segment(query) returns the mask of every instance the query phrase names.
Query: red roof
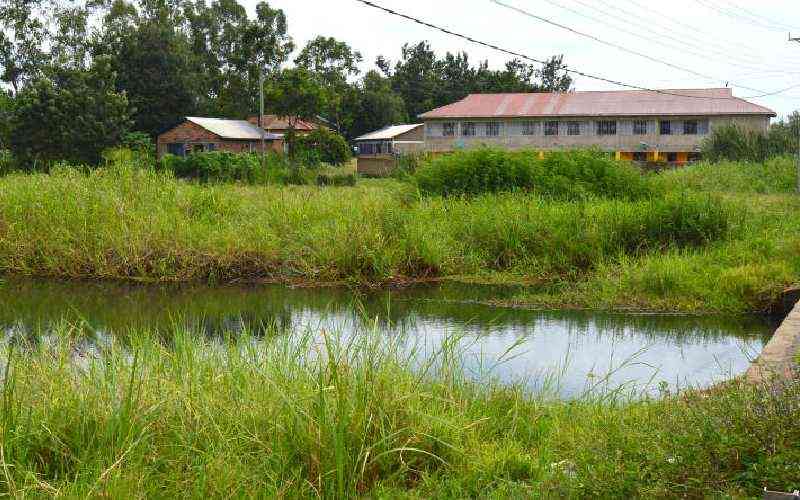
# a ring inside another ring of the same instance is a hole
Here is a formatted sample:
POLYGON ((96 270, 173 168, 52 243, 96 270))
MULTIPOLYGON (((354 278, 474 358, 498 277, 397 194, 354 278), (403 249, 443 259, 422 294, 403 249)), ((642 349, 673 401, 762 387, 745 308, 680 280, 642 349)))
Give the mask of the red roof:
MULTIPOLYGON (((276 115, 263 115, 262 120, 262 128, 268 130, 289 131, 289 118, 284 117, 280 117, 276 115)), ((297 131, 312 131, 317 129, 319 127, 313 123, 298 119, 296 118, 294 128, 297 131)), ((249 123, 258 124, 258 116, 252 116, 248 118, 249 123)))
POLYGON ((475 94, 470 95, 458 102, 440 107, 419 116, 424 119, 450 118, 533 117, 601 116, 694 115, 762 115, 777 116, 774 111, 733 96, 731 88, 713 89, 663 90, 669 94, 650 91, 584 91, 560 93, 475 94))

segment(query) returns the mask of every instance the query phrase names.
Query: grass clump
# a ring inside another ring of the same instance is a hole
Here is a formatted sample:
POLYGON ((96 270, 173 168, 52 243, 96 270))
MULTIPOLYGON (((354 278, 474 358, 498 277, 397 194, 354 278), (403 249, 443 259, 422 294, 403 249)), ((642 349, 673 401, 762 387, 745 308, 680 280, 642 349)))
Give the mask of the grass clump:
POLYGON ((673 191, 687 188, 699 191, 768 194, 790 193, 796 189, 797 181, 796 159, 786 156, 774 158, 761 162, 741 162, 721 161, 717 163, 704 162, 676 170, 665 171, 653 179, 665 191, 673 191))
POLYGON ((757 496, 764 487, 790 491, 800 483, 798 406, 800 382, 754 388, 737 382, 706 392, 689 392, 656 400, 631 401, 617 397, 586 397, 572 401, 551 401, 527 392, 522 385, 471 382, 462 367, 460 352, 448 346, 419 363, 399 339, 386 339, 367 334, 348 339, 320 332, 260 339, 245 335, 214 340, 192 331, 134 332, 99 343, 80 328, 63 324, 50 334, 50 342, 19 343, 11 350, 5 345, 4 391, 0 411, 0 436, 5 466, 0 477, 0 491, 15 496, 30 495, 80 497, 365 497, 457 498, 498 497, 670 497, 757 496), (96 349, 81 349, 87 342, 96 349))
POLYGON ((422 192, 447 196, 456 195, 473 195, 518 190, 532 192, 557 199, 583 199, 591 196, 624 199, 638 199, 652 194, 646 178, 631 164, 613 160, 600 151, 585 150, 548 153, 543 160, 533 151, 511 151, 487 148, 461 151, 449 155, 433 158, 417 169, 414 178, 422 192))

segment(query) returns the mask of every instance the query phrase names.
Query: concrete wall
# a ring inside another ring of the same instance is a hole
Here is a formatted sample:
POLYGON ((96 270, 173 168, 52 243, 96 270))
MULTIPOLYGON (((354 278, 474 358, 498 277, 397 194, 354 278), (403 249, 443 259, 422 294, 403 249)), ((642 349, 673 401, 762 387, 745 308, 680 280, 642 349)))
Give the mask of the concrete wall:
MULTIPOLYGON (((198 145, 214 144, 215 150, 237 152, 261 151, 261 142, 245 140, 241 141, 223 139, 194 123, 186 121, 157 137, 157 154, 159 158, 168 152, 168 144, 173 143, 184 144, 188 149, 198 145)), ((266 150, 283 153, 283 140, 266 141, 266 150)))
MULTIPOLYGON (((596 147, 609 151, 627 151, 691 152, 698 149, 706 135, 659 135, 658 130, 659 119, 651 117, 634 117, 608 118, 608 120, 617 120, 617 135, 596 135, 594 128, 596 118, 581 118, 553 120, 561 123, 578 122, 585 124, 581 127, 581 135, 573 136, 567 135, 562 132, 554 136, 544 136, 543 131, 543 123, 551 120, 541 119, 520 120, 516 119, 493 120, 489 119, 461 120, 431 120, 426 123, 425 141, 427 150, 433 152, 443 152, 486 145, 514 149, 536 149, 545 150, 596 147), (465 137, 458 134, 454 137, 437 137, 431 133, 437 125, 449 121, 463 122, 468 121, 476 122, 499 121, 503 124, 499 137, 465 137), (633 135, 622 130, 621 121, 648 120, 648 133, 643 135, 633 135), (539 122, 539 127, 536 135, 521 135, 519 131, 523 121, 539 122), (642 147, 642 143, 647 143, 647 148, 642 147)), ((769 125, 769 116, 710 117, 685 116, 681 117, 664 117, 665 120, 675 121, 692 120, 708 120, 709 133, 720 126, 735 123, 741 127, 753 130, 766 131, 769 125)), ((565 129, 567 125, 562 125, 560 129, 565 129)))
POLYGON ((362 175, 370 177, 382 177, 387 176, 393 171, 396 166, 396 159, 393 155, 383 154, 377 155, 369 155, 359 156, 357 159, 357 172, 362 175))
POLYGON ((772 338, 764 348, 758 358, 753 362, 746 375, 748 381, 756 383, 770 380, 772 377, 790 378, 799 374, 800 346, 800 301, 794 308, 776 331, 772 338))

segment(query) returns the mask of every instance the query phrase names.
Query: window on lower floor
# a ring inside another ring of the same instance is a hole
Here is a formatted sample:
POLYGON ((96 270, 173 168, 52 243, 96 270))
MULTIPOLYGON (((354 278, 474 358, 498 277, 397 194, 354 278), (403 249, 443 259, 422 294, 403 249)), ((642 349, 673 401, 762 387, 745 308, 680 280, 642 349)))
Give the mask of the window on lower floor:
POLYGON ((634 120, 633 122, 632 131, 633 135, 647 135, 647 120, 634 120))
POLYGON ((485 128, 485 135, 488 137, 496 137, 500 135, 500 126, 501 126, 499 122, 486 122, 484 126, 485 128))
POLYGON ((666 154, 667 162, 673 163, 678 161, 678 154, 675 152, 671 152, 666 154))
POLYGON ((181 143, 168 143, 167 146, 167 152, 172 155, 177 156, 183 157, 185 154, 185 145, 181 143))
POLYGON ((580 127, 580 123, 578 122, 568 122, 567 125, 567 135, 574 136, 579 136, 581 133, 580 127))
POLYGON ((646 162, 647 160, 647 152, 634 152, 633 155, 633 161, 640 162, 646 162))
POLYGON ((615 121, 603 120, 605 121, 598 121, 596 125, 597 125, 597 135, 616 135, 617 131, 617 122, 615 121))
POLYGON ((671 135, 672 133, 671 122, 666 120, 663 120, 659 122, 659 134, 662 135, 671 135))
POLYGON ((532 136, 537 134, 537 122, 530 121, 522 122, 522 135, 527 136, 532 136))
POLYGON ((446 122, 442 124, 442 136, 445 137, 451 137, 455 136, 456 124, 453 122, 446 122))
POLYGON ((684 135, 697 135, 699 129, 697 120, 687 120, 683 122, 683 131, 684 135))
POLYGON ((559 122, 555 121, 547 121, 544 125, 544 136, 554 136, 558 135, 559 127, 559 122))
POLYGON ((470 122, 466 122, 462 124, 462 135, 466 137, 474 137, 476 134, 476 128, 475 123, 470 122))

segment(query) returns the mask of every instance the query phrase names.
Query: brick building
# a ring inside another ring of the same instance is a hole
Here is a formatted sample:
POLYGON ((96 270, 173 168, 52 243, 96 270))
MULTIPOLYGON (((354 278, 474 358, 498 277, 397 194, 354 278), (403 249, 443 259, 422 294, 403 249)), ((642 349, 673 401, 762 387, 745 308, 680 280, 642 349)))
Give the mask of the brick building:
MULTIPOLYGON (((305 135, 319 128, 317 124, 297 118, 291 118, 291 125, 290 118, 282 117, 275 115, 262 115, 261 127, 268 132, 276 134, 286 134, 293 123, 295 133, 299 135, 305 135)), ((248 117, 247 121, 258 126, 258 115, 248 117)))
POLYGON ((187 117, 183 122, 158 136, 157 141, 157 154, 159 158, 168 153, 178 156, 184 156, 188 153, 220 150, 235 152, 261 152, 262 134, 267 151, 283 152, 284 148, 283 135, 271 133, 260 129, 246 120, 233 120, 213 118, 187 117))
POLYGON ((702 140, 717 127, 732 124, 751 130, 766 131, 775 111, 733 96, 731 88, 710 89, 647 91, 592 91, 559 93, 481 94, 470 95, 458 102, 435 109, 419 116, 425 123, 425 150, 432 152, 445 152, 484 145, 514 149, 547 150, 595 147, 614 153, 620 159, 682 163, 698 158, 702 140))

